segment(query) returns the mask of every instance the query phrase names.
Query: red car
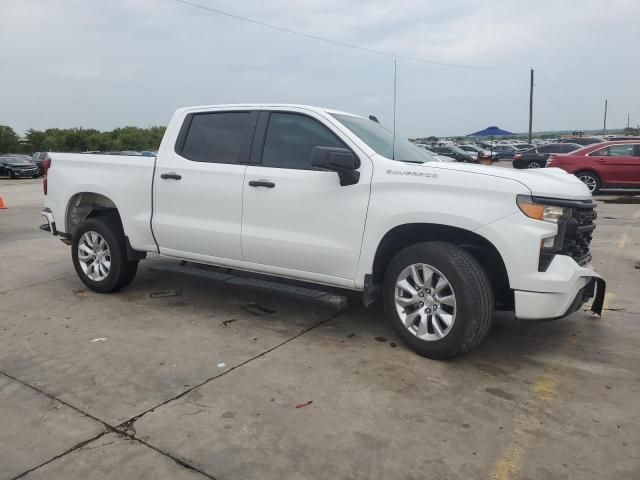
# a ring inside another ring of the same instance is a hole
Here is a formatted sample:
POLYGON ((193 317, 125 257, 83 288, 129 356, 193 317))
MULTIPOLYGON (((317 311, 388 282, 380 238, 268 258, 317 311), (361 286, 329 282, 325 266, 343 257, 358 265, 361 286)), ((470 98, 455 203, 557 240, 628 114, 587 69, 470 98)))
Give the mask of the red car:
POLYGON ((567 154, 552 154, 547 162, 546 167, 557 167, 574 174, 587 185, 592 194, 598 193, 601 188, 640 188, 640 141, 615 141, 593 144, 567 154))

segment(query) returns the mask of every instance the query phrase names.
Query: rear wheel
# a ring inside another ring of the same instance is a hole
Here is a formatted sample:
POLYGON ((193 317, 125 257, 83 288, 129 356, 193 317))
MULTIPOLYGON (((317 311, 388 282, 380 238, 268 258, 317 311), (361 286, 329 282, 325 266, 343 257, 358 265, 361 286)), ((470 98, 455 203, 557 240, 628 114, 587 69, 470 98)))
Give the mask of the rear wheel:
POLYGON ((425 242, 410 246, 399 252, 391 261, 386 271, 383 292, 386 315, 407 344, 420 355, 435 359, 446 359, 466 352, 476 347, 485 337, 492 321, 494 300, 490 282, 483 268, 469 253, 454 245, 442 242, 425 242))
POLYGON ((594 195, 598 193, 601 187, 601 182, 599 177, 595 173, 589 172, 579 172, 575 174, 587 187, 592 194, 594 195))
POLYGON ((138 262, 128 260, 126 256, 126 250, 123 231, 119 222, 116 218, 109 216, 89 218, 75 232, 72 243, 72 257, 75 270, 83 283, 96 292, 105 293, 111 292, 124 287, 130 283, 136 275, 138 262))

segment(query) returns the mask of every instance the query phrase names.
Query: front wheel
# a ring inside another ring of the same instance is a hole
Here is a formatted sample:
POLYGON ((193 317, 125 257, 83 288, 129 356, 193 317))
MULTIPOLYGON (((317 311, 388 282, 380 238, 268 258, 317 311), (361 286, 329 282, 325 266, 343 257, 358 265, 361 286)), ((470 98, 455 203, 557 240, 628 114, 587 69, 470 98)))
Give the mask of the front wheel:
POLYGON ((531 169, 542 168, 543 168, 544 165, 539 161, 537 160, 533 160, 528 163, 527 168, 531 169))
POLYGON ((575 174, 587 187, 591 193, 593 195, 597 194, 601 187, 601 182, 599 177, 595 173, 589 172, 579 172, 575 174))
POLYGON ((455 245, 443 242, 423 242, 408 247, 397 253, 388 266, 385 276, 383 293, 386 315, 409 347, 421 355, 435 359, 445 359, 462 354, 476 347, 486 336, 492 321, 494 302, 491 284, 484 270, 473 256, 455 245))
POLYGON ((105 293, 111 292, 124 287, 130 283, 136 275, 138 262, 127 260, 123 229, 118 220, 110 216, 104 216, 87 219, 74 233, 72 244, 72 257, 75 270, 83 283, 96 292, 105 293))

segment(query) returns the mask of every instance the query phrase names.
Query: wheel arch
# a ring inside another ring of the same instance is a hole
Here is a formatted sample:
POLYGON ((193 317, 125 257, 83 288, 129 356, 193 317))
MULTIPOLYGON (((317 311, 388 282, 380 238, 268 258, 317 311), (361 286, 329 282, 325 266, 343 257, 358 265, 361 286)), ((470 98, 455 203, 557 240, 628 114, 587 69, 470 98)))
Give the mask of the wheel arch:
POLYGON ((472 255, 485 270, 491 281, 497 306, 506 309, 513 309, 513 292, 510 287, 508 273, 503 259, 497 248, 486 238, 469 230, 448 225, 431 223, 406 223, 392 228, 384 235, 378 244, 370 271, 372 285, 382 284, 388 264, 397 252, 413 244, 429 241, 441 241, 451 243, 462 248, 472 255))
POLYGON ((65 220, 66 232, 72 237, 75 231, 86 219, 98 216, 109 215, 116 217, 122 228, 122 222, 118 208, 114 202, 105 195, 93 192, 80 192, 73 195, 68 201, 65 216, 65 220))

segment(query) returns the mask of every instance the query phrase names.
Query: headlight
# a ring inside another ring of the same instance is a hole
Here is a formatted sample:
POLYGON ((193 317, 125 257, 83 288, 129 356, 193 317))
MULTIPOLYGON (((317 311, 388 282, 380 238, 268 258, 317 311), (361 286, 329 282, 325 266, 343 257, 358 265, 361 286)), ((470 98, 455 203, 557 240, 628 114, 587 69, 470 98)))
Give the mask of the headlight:
POLYGON ((527 217, 538 220, 556 223, 567 214, 569 209, 555 205, 548 205, 541 203, 534 202, 530 196, 522 195, 517 195, 517 204, 519 208, 527 217))

